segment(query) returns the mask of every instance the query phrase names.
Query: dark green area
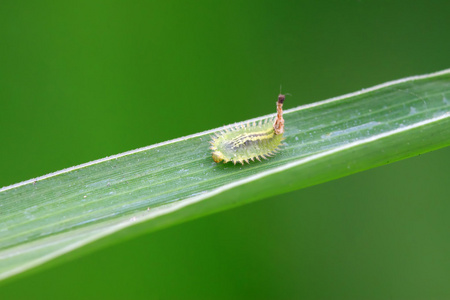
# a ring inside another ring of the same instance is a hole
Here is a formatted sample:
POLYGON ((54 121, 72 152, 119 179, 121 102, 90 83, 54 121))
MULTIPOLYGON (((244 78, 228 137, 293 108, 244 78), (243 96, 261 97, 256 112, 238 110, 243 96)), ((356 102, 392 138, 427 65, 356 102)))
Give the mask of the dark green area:
MULTIPOLYGON (((190 4, 173 1, 78 1, 73 3, 53 1, 2 1, 0 13, 0 137, 0 187, 102 157, 273 112, 280 84, 284 91, 293 94, 285 102, 287 108, 336 96, 397 78, 440 70, 450 67, 449 2, 372 1, 310 2, 288 1, 278 2, 246 1, 222 2, 196 1, 190 4)), ((450 149, 444 149, 436 152, 187 223, 129 241, 29 276, 20 276, 0 286, 0 299, 97 298, 208 298, 437 299, 450 298, 449 227, 450 210, 448 176, 450 149)))

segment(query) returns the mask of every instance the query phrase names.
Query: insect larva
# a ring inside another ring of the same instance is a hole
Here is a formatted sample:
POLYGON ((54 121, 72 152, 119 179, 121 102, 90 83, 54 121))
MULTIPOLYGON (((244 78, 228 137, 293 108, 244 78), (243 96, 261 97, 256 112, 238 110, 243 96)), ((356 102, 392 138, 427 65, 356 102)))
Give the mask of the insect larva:
POLYGON ((276 118, 267 119, 257 122, 236 125, 235 127, 225 129, 212 138, 210 150, 213 150, 212 157, 217 164, 222 161, 225 163, 231 161, 235 164, 239 161, 243 166, 244 162, 249 163, 249 160, 254 161, 256 158, 259 162, 261 158, 266 159, 276 154, 282 144, 284 129, 284 123, 282 106, 285 99, 285 95, 279 94, 277 104, 277 114, 276 118))

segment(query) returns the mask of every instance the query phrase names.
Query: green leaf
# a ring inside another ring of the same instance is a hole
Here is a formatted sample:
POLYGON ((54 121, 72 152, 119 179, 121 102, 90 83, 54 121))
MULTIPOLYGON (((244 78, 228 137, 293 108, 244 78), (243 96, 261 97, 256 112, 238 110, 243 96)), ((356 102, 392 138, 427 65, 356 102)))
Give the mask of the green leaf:
MULTIPOLYGON (((0 189, 0 280, 37 266, 70 252, 70 257, 127 238, 264 198, 320 183, 446 146, 450 145, 450 69, 433 74, 403 79, 340 97, 292 109, 285 112, 286 130, 286 145, 280 154, 268 160, 247 165, 217 164, 212 161, 209 147, 210 135, 223 127, 109 157, 0 189)), ((290 106, 287 98, 285 106, 290 106)))

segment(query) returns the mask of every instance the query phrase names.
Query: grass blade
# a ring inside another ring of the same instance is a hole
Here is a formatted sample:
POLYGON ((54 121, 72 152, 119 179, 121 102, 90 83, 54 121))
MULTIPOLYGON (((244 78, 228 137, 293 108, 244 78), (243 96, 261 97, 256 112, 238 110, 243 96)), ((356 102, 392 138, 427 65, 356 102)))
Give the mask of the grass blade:
POLYGON ((408 157, 450 145, 450 69, 438 73, 403 79, 358 92, 286 111, 286 146, 280 154, 269 160, 248 165, 216 164, 212 161, 209 146, 210 135, 222 128, 208 131, 109 157, 0 189, 0 280, 12 276, 68 253, 80 253, 147 231, 154 230, 270 196, 283 193, 327 181, 408 157))

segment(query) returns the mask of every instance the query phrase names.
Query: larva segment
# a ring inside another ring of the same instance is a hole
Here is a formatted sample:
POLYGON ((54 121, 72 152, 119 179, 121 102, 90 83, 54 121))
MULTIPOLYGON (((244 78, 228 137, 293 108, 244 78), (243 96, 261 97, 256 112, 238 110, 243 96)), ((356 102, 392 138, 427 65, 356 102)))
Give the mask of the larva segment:
POLYGON ((260 158, 265 159, 278 153, 279 148, 282 144, 284 129, 283 109, 282 108, 286 96, 279 94, 277 104, 277 115, 275 119, 270 118, 263 120, 238 124, 229 127, 212 137, 211 145, 210 149, 213 150, 212 157, 217 164, 222 161, 225 163, 232 161, 234 164, 247 162, 256 160, 261 161, 260 158))

